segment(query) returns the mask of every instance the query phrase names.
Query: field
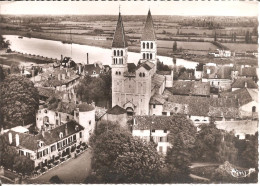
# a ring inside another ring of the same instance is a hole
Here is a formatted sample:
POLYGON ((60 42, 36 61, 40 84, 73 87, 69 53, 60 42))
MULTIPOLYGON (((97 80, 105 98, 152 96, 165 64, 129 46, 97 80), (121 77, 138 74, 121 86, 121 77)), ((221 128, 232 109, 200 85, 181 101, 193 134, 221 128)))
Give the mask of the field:
POLYGON ((258 45, 256 44, 252 44, 236 43, 224 43, 225 47, 226 46, 231 50, 237 52, 252 51, 257 51, 258 49, 258 45))

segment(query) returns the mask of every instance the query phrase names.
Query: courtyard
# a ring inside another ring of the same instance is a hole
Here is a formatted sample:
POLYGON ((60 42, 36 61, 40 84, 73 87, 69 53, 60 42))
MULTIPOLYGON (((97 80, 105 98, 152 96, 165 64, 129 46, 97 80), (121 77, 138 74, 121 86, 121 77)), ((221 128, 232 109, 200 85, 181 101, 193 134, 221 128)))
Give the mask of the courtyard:
POLYGON ((43 175, 35 179, 29 180, 28 179, 28 183, 35 183, 39 184, 48 183, 51 177, 52 177, 56 175, 65 183, 83 183, 83 182, 89 174, 90 173, 91 165, 91 158, 92 156, 91 149, 87 149, 87 150, 77 157, 78 158, 73 159, 73 158, 62 164, 57 167, 54 168, 43 175))

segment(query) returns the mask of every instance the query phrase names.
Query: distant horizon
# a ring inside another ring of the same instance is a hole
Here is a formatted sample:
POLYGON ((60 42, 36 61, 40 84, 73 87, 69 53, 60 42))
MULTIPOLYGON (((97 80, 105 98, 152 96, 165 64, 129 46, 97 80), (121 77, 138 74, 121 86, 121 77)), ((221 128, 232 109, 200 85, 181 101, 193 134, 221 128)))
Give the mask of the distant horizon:
POLYGON ((147 15, 149 8, 151 11, 152 15, 177 16, 210 16, 243 17, 254 17, 258 16, 259 8, 259 1, 206 1, 158 1, 39 1, 35 2, 31 1, 20 1, 18 2, 10 1, 8 2, 0 2, 0 15, 50 15, 48 16, 60 15, 118 15, 119 11, 124 15, 147 15))

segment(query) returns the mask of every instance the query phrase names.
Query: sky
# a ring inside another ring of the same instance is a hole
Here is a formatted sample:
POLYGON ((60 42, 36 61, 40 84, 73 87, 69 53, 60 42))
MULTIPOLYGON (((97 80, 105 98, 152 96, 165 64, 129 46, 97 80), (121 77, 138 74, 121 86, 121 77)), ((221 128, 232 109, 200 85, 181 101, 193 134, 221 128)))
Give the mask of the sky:
POLYGON ((34 2, 30 1, 16 2, 0 2, 0 14, 15 14, 30 15, 34 14, 53 15, 62 15, 64 14, 75 15, 79 14, 84 15, 117 15, 119 11, 119 5, 122 15, 146 15, 149 8, 150 8, 153 15, 193 15, 228 16, 258 16, 259 8, 259 3, 256 1, 239 1, 237 0, 225 1, 165 1, 157 0, 158 1, 90 1, 42 1, 34 2))

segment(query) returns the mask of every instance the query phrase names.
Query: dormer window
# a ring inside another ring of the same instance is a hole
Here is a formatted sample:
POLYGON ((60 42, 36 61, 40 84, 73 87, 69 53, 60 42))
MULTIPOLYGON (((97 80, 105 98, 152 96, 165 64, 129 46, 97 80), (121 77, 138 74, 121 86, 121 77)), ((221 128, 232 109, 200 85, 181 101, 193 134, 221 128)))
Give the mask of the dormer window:
POLYGON ((44 144, 43 141, 39 141, 38 144, 39 147, 43 147, 44 144))
POLYGON ((77 124, 75 127, 75 131, 78 131, 79 130, 79 126, 77 124))
POLYGON ((61 131, 59 134, 60 139, 64 138, 63 137, 63 133, 61 131))

